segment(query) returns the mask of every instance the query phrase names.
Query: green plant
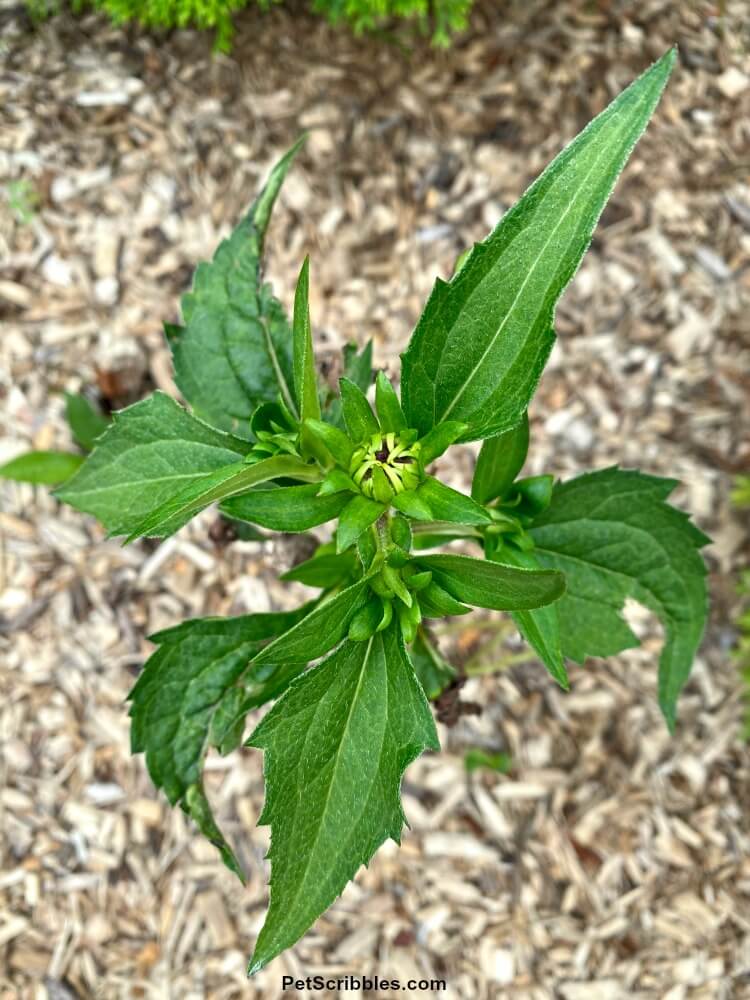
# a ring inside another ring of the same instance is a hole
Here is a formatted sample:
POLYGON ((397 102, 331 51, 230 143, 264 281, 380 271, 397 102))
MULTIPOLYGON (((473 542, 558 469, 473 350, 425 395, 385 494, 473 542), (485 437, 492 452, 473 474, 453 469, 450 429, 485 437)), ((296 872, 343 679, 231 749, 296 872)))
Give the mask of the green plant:
POLYGON ((21 225, 28 225, 33 220, 39 200, 38 193, 28 179, 19 179, 9 182, 6 186, 5 194, 9 207, 17 222, 21 225))
MULTIPOLYGON (((248 214, 209 262, 198 265, 192 290, 182 300, 183 324, 166 326, 178 385, 192 412, 160 392, 117 413, 82 466, 57 491, 58 498, 97 517, 112 535, 166 537, 214 501, 233 520, 276 531, 299 532, 335 520, 333 538, 283 577, 318 589, 316 598, 292 612, 191 620, 150 637, 157 647, 131 693, 132 749, 144 753, 153 782, 190 815, 241 878, 241 866, 214 821, 201 781, 204 756, 210 746, 224 755, 240 745, 248 712, 276 700, 245 745, 265 752, 266 803, 259 822, 271 825, 271 902, 249 969, 253 973, 300 938, 387 837, 399 841, 404 820, 398 793, 403 769, 424 750, 438 750, 438 737, 425 693, 437 698, 454 673, 431 643, 423 620, 467 614, 473 606, 507 611, 560 687, 568 688, 565 656, 576 662, 638 645, 620 613, 626 598, 633 597, 659 615, 666 633, 659 669, 659 702, 670 730, 706 617, 705 567, 698 551, 707 541, 684 514, 665 502, 676 482, 614 467, 555 484, 549 475, 519 478, 529 442, 527 409, 552 346, 554 305, 579 264, 612 187, 657 103, 676 57, 672 50, 632 84, 556 158, 485 241, 473 247, 449 282, 438 279, 403 357, 400 399, 383 371, 375 379, 373 411, 366 394, 372 382, 370 349, 347 349, 338 394, 320 385, 315 371, 308 299, 309 261, 299 274, 291 323, 259 272, 270 211, 298 145, 280 161, 248 214), (444 485, 427 470, 452 444, 483 439, 469 497, 444 485), (475 546, 475 555, 428 551, 456 539, 475 546)), ((473 756, 468 765, 505 766, 504 757, 473 756)))
MULTIPOLYGON (((215 29, 215 49, 227 52, 231 50, 234 31, 232 15, 252 2, 264 10, 283 0, 72 0, 73 10, 80 12, 90 6, 104 10, 115 23, 122 24, 134 21, 147 28, 184 28, 215 29)), ((333 23, 348 22, 356 32, 375 29, 392 18, 414 22, 423 33, 431 33, 433 43, 439 46, 448 46, 451 34, 465 28, 473 0, 310 0, 310 8, 333 23)), ((38 21, 59 11, 59 0, 26 0, 27 9, 34 20, 38 21)))

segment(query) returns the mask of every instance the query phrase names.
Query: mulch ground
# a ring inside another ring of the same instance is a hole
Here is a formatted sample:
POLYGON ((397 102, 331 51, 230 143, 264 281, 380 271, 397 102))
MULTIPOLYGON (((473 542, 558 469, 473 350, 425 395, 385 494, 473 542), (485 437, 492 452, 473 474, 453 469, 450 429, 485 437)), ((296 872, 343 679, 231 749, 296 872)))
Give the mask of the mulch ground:
MULTIPOLYGON (((591 250, 558 311, 559 342, 533 405, 529 473, 572 474, 617 463, 681 479, 675 498, 711 536, 712 619, 670 739, 655 704, 659 625, 636 606, 628 612, 644 642, 639 650, 572 670, 572 693, 562 694, 497 615, 441 639, 476 670, 461 694, 484 710, 441 730, 443 752, 414 763, 405 778, 404 803, 411 826, 400 849, 389 843, 299 944, 248 983, 243 972, 266 905, 266 830, 255 827, 263 794, 260 754, 249 750, 209 761, 208 792, 251 877, 244 891, 221 866, 214 851, 153 789, 141 759, 131 759, 125 697, 150 647, 144 635, 189 616, 289 607, 305 593, 278 583, 274 574, 300 556, 299 541, 217 544, 207 533, 216 516, 208 512, 166 543, 119 547, 91 519, 59 506, 45 491, 8 483, 0 488, 0 996, 2 1000, 276 998, 284 974, 347 973, 448 981, 448 996, 473 1000, 711 1000, 750 997, 750 754, 739 736, 743 694, 731 656, 736 570, 748 560, 748 526, 728 504, 732 477, 750 465, 750 40, 746 2, 509 2, 480 4, 465 35, 446 53, 406 37, 357 38, 288 9, 242 13, 233 56, 211 56, 209 37, 182 31, 158 37, 113 28, 103 18, 59 15, 35 31, 12 4, 0 11, 0 461, 28 447, 70 447, 61 391, 87 388, 114 406, 158 386, 173 392, 160 322, 174 319, 192 270, 244 210, 271 164, 305 128, 310 138, 284 189, 269 239, 268 272, 287 306, 303 254, 312 254, 312 318, 322 355, 373 336, 377 364, 393 372, 436 274, 449 274, 457 254, 486 233, 544 165, 616 92, 675 41, 681 62, 599 225, 591 250), (509 775, 464 771, 463 756, 470 747, 507 751, 514 762, 509 775)), ((473 452, 468 448, 444 474, 465 486, 473 452)))

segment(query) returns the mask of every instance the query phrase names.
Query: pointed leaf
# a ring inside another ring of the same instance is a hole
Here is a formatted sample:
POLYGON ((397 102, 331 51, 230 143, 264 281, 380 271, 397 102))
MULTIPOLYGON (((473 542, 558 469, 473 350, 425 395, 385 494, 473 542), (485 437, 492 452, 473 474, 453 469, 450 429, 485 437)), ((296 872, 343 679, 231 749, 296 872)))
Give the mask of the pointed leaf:
POLYGON ((297 616, 283 613, 232 618, 195 619, 151 637, 160 646, 148 660, 130 694, 132 727, 131 731, 132 751, 145 753, 148 770, 156 786, 163 789, 172 805, 180 802, 220 851, 227 865, 242 879, 241 869, 215 824, 202 788, 202 770, 207 743, 220 746, 218 741, 209 739, 213 720, 229 696, 237 692, 242 696, 239 709, 242 721, 249 710, 280 694, 302 667, 250 666, 250 660, 268 640, 295 622, 297 616))
POLYGON ((343 553, 327 552, 318 554, 294 567, 279 578, 286 581, 294 581, 302 583, 308 586, 326 589, 339 585, 354 576, 357 565, 357 558, 354 550, 348 550, 343 553))
POLYGON ((251 464, 240 462, 225 466, 189 484, 153 510, 132 529, 126 540, 130 542, 136 538, 148 535, 162 537, 174 532, 175 526, 185 524, 189 519, 212 503, 243 492, 253 486, 279 478, 292 478, 304 480, 318 479, 319 469, 292 456, 280 455, 251 464))
POLYGON ((379 426, 365 395, 357 385, 346 378, 341 378, 339 382, 344 422, 350 439, 356 443, 361 442, 379 432, 379 426))
POLYGON ((521 610, 544 606, 556 600, 565 592, 565 581, 562 573, 528 570, 494 564, 487 561, 458 555, 436 554, 417 557, 415 561, 422 567, 432 571, 434 581, 459 601, 476 606, 501 610, 521 610))
POLYGON ((676 58, 672 49, 622 93, 551 163, 483 243, 476 245, 457 274, 447 283, 438 279, 402 361, 402 403, 408 424, 423 433, 446 418, 468 423, 465 441, 491 437, 515 427, 527 407, 555 340, 552 325, 555 304, 580 263, 601 212, 626 161, 655 108, 676 58))
POLYGON ((659 664, 659 703, 670 729, 674 729, 677 697, 687 679, 704 630, 707 615, 706 568, 698 550, 710 540, 689 521, 688 516, 665 502, 677 482, 610 467, 555 486, 551 504, 530 530, 540 563, 565 572, 569 589, 558 607, 563 653, 580 664, 589 655, 606 656, 639 644, 620 613, 628 596, 657 614, 665 629, 665 641, 659 664))
POLYGON ((259 197, 229 238, 221 243, 211 262, 200 264, 195 272, 193 288, 182 300, 184 328, 180 335, 168 337, 173 354, 176 383, 196 414, 219 427, 248 437, 250 417, 259 403, 274 400, 280 395, 291 412, 297 414, 293 391, 291 329, 282 309, 268 287, 260 284, 260 263, 264 238, 273 205, 289 166, 300 145, 300 140, 276 165, 259 197))
POLYGON ((469 497, 448 487, 433 477, 427 476, 423 483, 415 490, 401 493, 394 497, 393 505, 406 514, 418 520, 427 521, 441 521, 469 525, 491 524, 491 517, 482 507, 469 497))
MULTIPOLYGON (((111 535, 129 534, 147 515, 190 483, 195 484, 220 468, 230 465, 249 452, 251 445, 247 442, 212 428, 189 414, 166 394, 157 391, 150 397, 114 414, 113 421, 79 470, 56 494, 63 501, 98 518, 111 535)), ((188 520, 189 516, 169 526, 173 532, 188 520)))
POLYGON ((400 780, 406 767, 425 749, 439 748, 431 712, 394 625, 365 642, 345 642, 340 649, 294 684, 257 727, 248 744, 265 751, 266 800, 260 822, 271 827, 271 900, 249 969, 251 975, 300 938, 388 837, 399 843, 405 819, 399 799, 400 780))
POLYGON ((84 461, 84 457, 78 454, 56 451, 31 451, 20 455, 0 466, 0 478, 35 484, 55 486, 68 480, 80 467, 84 461))
POLYGON ((386 432, 397 432, 406 428, 406 421, 397 395, 384 371, 379 371, 376 380, 376 404, 377 414, 381 429, 386 432))
MULTIPOLYGON (((321 414, 314 358, 309 308, 309 257, 306 257, 299 276, 294 303, 293 330, 293 362, 295 391, 300 419, 304 422, 305 418, 320 419, 321 414)), ((301 442, 304 456, 313 456, 320 453, 319 439, 303 424, 301 431, 301 442)))
POLYGON ((334 597, 320 604, 295 626, 266 647, 256 658, 256 663, 274 662, 297 663, 307 663, 325 654, 340 642, 346 634, 351 620, 367 599, 368 581, 364 578, 341 592, 334 597))
POLYGON ((109 421, 101 413, 84 395, 65 392, 65 415, 76 443, 88 452, 93 449, 96 439, 109 427, 109 421))
POLYGON ((336 533, 337 551, 343 552, 356 542, 360 535, 376 521, 387 508, 388 504, 367 498, 361 495, 356 495, 350 499, 339 515, 339 522, 336 533))
POLYGON ((306 427, 310 429, 311 433, 320 439, 334 460, 347 470, 354 450, 352 443, 344 432, 337 427, 327 423, 313 419, 308 419, 305 423, 306 427))
MULTIPOLYGON (((523 638, 531 645, 555 680, 565 691, 570 687, 561 648, 559 614, 561 601, 542 607, 529 610, 519 610, 512 612, 512 616, 523 638)), ((523 552, 513 544, 501 544, 487 548, 487 558, 501 564, 536 570, 541 569, 542 565, 533 552, 523 552)))
POLYGON ((472 497, 480 503, 485 504, 501 496, 510 488, 525 462, 529 441, 528 413, 524 413, 523 418, 517 426, 497 436, 484 441, 480 450, 473 477, 471 491, 472 497))
POLYGON ((256 489, 228 499, 222 502, 220 509, 230 517, 254 523, 273 530, 287 532, 301 532, 336 518, 349 500, 349 494, 339 493, 327 496, 319 496, 319 483, 306 485, 264 489, 256 489))
POLYGON ((459 440, 469 427, 465 424, 457 421, 448 421, 435 425, 420 441, 420 460, 424 468, 444 453, 449 446, 459 440))

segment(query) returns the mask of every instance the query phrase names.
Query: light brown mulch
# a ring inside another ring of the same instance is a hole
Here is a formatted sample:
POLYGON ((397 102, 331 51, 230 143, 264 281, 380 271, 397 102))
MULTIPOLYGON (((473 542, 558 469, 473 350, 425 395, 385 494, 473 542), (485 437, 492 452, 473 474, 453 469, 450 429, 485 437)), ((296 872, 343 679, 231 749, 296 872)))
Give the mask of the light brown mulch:
MULTIPOLYGON (((209 762, 209 793, 251 876, 246 891, 221 867, 214 852, 152 788, 141 759, 130 758, 125 696, 150 647, 143 636, 185 617, 287 606, 303 594, 274 580, 297 553, 295 542, 212 544, 208 513, 161 546, 107 542, 93 521, 59 505, 44 491, 16 485, 0 486, 0 808, 0 995, 1 999, 276 997, 284 974, 325 972, 447 979, 449 997, 527 1000, 727 1000, 750 996, 749 753, 737 734, 743 696, 730 655, 734 572, 748 555, 748 525, 729 509, 731 475, 750 464, 750 71, 747 5, 650 1, 480 4, 468 33, 447 53, 352 37, 305 15, 243 13, 234 56, 211 58, 208 38, 183 31, 160 38, 112 28, 100 17, 57 16, 35 33, 13 6, 0 8, 0 296, 0 461, 27 447, 68 447, 60 392, 98 385, 126 394, 172 384, 159 324, 173 318, 193 267, 238 218, 273 161, 305 127, 311 137, 285 187, 269 241, 269 272, 287 305, 302 256, 312 254, 312 312, 318 344, 327 352, 374 335, 377 362, 392 371, 433 281, 472 240, 482 237, 546 162, 628 81, 672 42, 680 44, 681 63, 606 212, 588 256, 558 313, 559 342, 532 409, 531 470, 567 475, 617 462, 682 479, 676 498, 711 536, 712 621, 681 706, 678 735, 669 739, 653 697, 660 635, 654 620, 633 608, 643 648, 572 671, 572 693, 563 695, 532 660, 468 682, 462 696, 483 703, 483 714, 441 731, 444 751, 415 763, 406 776, 404 800, 411 827, 400 849, 388 844, 299 945, 248 983, 243 972, 266 901, 265 830, 255 826, 262 799, 261 756, 250 750, 209 762), (462 755, 473 746, 508 750, 514 761, 510 775, 465 774, 462 755), (19 179, 39 200, 24 223, 18 219, 19 179)), ((489 616, 451 642, 467 656, 497 631, 501 619, 489 616)), ((493 661, 501 668, 521 648, 511 631, 493 661)), ((471 449, 445 475, 465 484, 471 449)))

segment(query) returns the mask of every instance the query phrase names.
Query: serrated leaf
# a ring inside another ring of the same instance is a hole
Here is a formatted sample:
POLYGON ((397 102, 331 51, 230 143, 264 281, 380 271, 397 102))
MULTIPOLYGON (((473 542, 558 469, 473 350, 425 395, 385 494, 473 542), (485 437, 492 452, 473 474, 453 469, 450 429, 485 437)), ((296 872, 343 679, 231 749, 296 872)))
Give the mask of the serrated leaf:
POLYGON ((84 460, 83 456, 66 452, 48 450, 26 452, 0 466, 0 478, 40 485, 57 485, 66 481, 79 469, 84 460))
POLYGON ((345 885, 388 837, 399 843, 405 819, 398 795, 403 771, 425 749, 439 749, 431 712, 394 625, 365 642, 347 642, 319 666, 297 681, 262 721, 247 744, 263 750, 267 797, 259 823, 271 826, 271 894, 269 910, 250 963, 249 974, 256 972, 282 951, 296 942, 342 891, 345 885))
POLYGON ((271 643, 257 657, 255 663, 277 662, 294 663, 307 663, 327 653, 343 639, 347 632, 351 620, 367 599, 368 579, 364 578, 328 600, 321 603, 296 625, 271 643))
MULTIPOLYGON (((566 690, 570 687, 562 652, 560 634, 559 611, 561 601, 546 606, 528 610, 518 610, 510 613, 523 637, 535 651, 558 684, 566 690)), ((487 558, 502 564, 533 570, 541 569, 542 565, 534 553, 519 550, 515 545, 500 542, 500 545, 490 544, 486 546, 487 558)))
POLYGON ((525 462, 529 441, 528 413, 524 413, 523 417, 517 426, 496 437, 491 438, 483 442, 477 460, 472 481, 471 496, 480 503, 485 504, 501 496, 510 488, 525 462))
POLYGON ((560 598, 565 589, 565 580, 562 573, 547 570, 535 571, 500 565, 483 560, 460 555, 436 554, 415 557, 415 561, 420 566, 433 572, 433 581, 459 601, 479 607, 513 611, 545 606, 560 598))
POLYGON ((240 697, 235 706, 234 725, 239 714, 243 720, 248 711, 279 695, 304 666, 250 666, 250 660, 269 639, 296 622, 296 614, 281 613, 230 618, 195 619, 151 637, 160 646, 147 661, 130 695, 132 752, 145 752, 148 770, 156 786, 163 789, 171 804, 181 803, 220 851, 226 864, 242 878, 240 867, 216 826, 202 788, 202 769, 207 744, 222 748, 230 723, 225 723, 218 738, 211 739, 211 728, 215 717, 229 697, 240 697))
POLYGON ((287 532, 301 532, 336 518, 349 500, 349 495, 343 492, 319 497, 319 483, 305 485, 253 490, 221 502, 220 509, 230 517, 254 523, 273 530, 287 532))
POLYGON ((289 166, 301 143, 301 139, 274 167, 262 192, 245 217, 227 240, 222 241, 211 262, 201 263, 196 270, 192 291, 182 298, 184 328, 179 335, 167 337, 173 352, 176 383, 196 414, 218 427, 245 436, 249 435, 250 416, 261 402, 274 401, 280 395, 291 412, 297 414, 293 391, 292 338, 290 326, 279 303, 260 281, 260 264, 264 238, 273 205, 289 166))
POLYGON ((653 112, 676 58, 672 49, 625 90, 562 151, 483 243, 476 245, 457 274, 447 283, 438 279, 402 361, 402 403, 409 425, 424 433, 445 419, 461 420, 469 425, 464 441, 492 437, 513 428, 527 407, 555 340, 552 325, 555 304, 580 263, 601 212, 624 165, 653 112))
POLYGON ((65 415, 74 439, 79 446, 88 451, 93 448, 96 440, 109 427, 109 421, 93 405, 84 395, 65 392, 65 415))
POLYGON ((304 480, 319 479, 319 470, 295 457, 286 455, 280 455, 251 464, 240 462, 222 467, 183 488, 153 510, 131 530, 126 540, 130 542, 136 538, 148 535, 162 537, 174 532, 177 526, 182 525, 210 504, 243 492, 251 487, 274 479, 289 478, 304 480))
MULTIPOLYGON (((163 393, 157 391, 150 397, 114 414, 113 421, 77 473, 56 492, 57 497, 75 508, 96 516, 111 535, 127 535, 151 512, 188 484, 194 484, 247 454, 251 447, 249 443, 213 428, 194 417, 163 393)), ((188 518, 170 525, 170 530, 177 530, 188 518)))
POLYGON ((439 521, 470 525, 490 524, 491 520, 490 516, 482 507, 469 497, 445 485, 433 477, 429 476, 413 491, 406 491, 396 495, 393 499, 393 505, 407 515, 421 521, 439 521))
POLYGON ((670 729, 674 728, 677 697, 687 678, 702 636, 707 615, 706 568, 698 550, 710 540, 691 523, 687 515, 666 503, 677 482, 611 467, 555 486, 551 505, 530 529, 540 563, 565 572, 569 590, 558 605, 563 653, 581 664, 588 655, 607 656, 640 644, 620 614, 626 598, 631 597, 655 613, 664 626, 665 642, 659 665, 659 703, 670 729))

